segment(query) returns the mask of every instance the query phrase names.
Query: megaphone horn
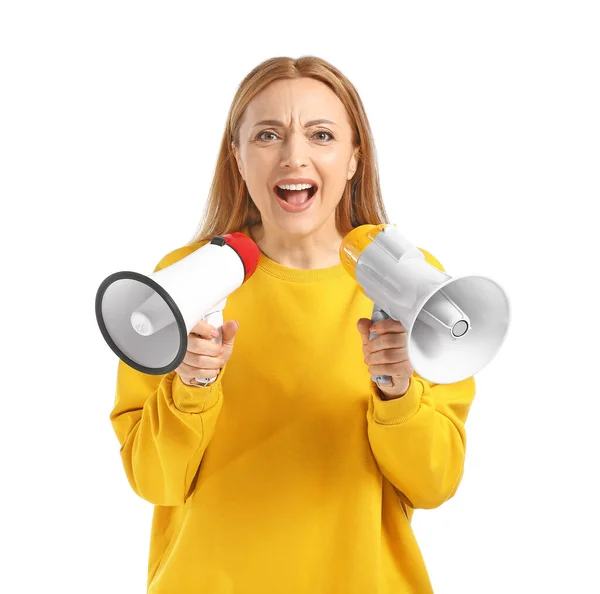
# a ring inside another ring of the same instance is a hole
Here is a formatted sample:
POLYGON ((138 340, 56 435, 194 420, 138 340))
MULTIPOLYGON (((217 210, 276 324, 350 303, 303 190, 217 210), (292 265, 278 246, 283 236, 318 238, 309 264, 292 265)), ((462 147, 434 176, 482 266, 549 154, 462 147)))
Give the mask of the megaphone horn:
MULTIPOLYGON (((452 277, 427 262, 422 252, 402 236, 395 225, 361 225, 346 235, 340 248, 340 258, 347 272, 355 278, 366 296, 374 302, 372 317, 373 322, 390 317, 400 322, 407 332, 407 351, 410 364, 420 376, 433 383, 444 384, 461 381, 477 373, 494 358, 505 339, 509 327, 510 309, 508 298, 500 285, 487 277, 476 275, 452 277)), ((390 383, 390 377, 373 375, 372 380, 382 386, 390 383)), ((372 332, 370 338, 377 336, 372 332)))
MULTIPOLYGON (((122 271, 110 275, 102 282, 97 292, 95 306, 97 322, 106 341, 115 354, 129 366, 144 373, 155 375, 168 373, 178 367, 185 357, 188 334, 202 318, 219 329, 223 323, 222 313, 228 296, 238 288, 255 272, 260 256, 260 250, 251 238, 240 232, 234 232, 217 237, 178 261, 149 275, 128 271, 122 271)), ((206 385, 216 378, 198 379, 206 385)))

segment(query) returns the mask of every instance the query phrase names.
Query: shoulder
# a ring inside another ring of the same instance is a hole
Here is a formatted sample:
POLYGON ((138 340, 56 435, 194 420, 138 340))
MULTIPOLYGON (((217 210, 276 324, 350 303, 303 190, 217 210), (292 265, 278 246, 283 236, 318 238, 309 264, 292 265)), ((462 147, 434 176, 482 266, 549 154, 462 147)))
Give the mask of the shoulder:
POLYGON ((418 247, 418 248, 423 254, 427 262, 442 271, 445 272, 445 270, 439 261, 430 253, 426 250, 422 248, 418 247))
POLYGON ((209 240, 203 240, 205 241, 198 242, 180 247, 173 250, 164 256, 155 267, 154 272, 167 267, 184 258, 209 242, 209 240))

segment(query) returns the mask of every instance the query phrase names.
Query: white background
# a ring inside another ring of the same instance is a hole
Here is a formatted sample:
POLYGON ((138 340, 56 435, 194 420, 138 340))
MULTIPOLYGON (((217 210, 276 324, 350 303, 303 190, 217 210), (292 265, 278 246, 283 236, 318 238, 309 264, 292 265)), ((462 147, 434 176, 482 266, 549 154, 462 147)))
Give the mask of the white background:
MULTIPOLYGON (((437 509, 415 512, 414 527, 437 594, 599 592, 599 479, 598 286, 600 167, 600 48, 597 3, 575 1, 432 2, 252 3, 113 2, 27 2, 4 2, 0 11, 0 167, 2 267, 1 541, 0 592, 144 593, 152 506, 131 491, 119 458, 119 445, 109 421, 114 395, 117 360, 100 335, 94 312, 95 291, 106 276, 121 269, 150 273, 163 255, 189 241, 201 217, 228 111, 237 86, 249 70, 268 57, 314 54, 331 62, 351 79, 362 97, 374 134, 384 199, 391 219, 411 242, 432 252, 451 275, 482 274, 499 282, 511 297, 512 317, 508 337, 496 358, 476 376, 477 395, 467 423, 468 449, 464 479, 455 497, 437 509)), ((269 340, 268 327, 257 340, 269 340)))

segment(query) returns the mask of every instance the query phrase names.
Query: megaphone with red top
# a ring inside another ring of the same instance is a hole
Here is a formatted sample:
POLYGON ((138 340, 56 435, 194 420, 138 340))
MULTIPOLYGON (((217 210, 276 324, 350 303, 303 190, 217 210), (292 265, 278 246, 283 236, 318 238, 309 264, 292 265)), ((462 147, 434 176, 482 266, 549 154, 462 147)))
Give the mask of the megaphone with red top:
MULTIPOLYGON (((146 275, 129 271, 116 272, 105 279, 97 291, 95 304, 96 318, 103 336, 114 353, 129 366, 144 373, 155 375, 165 374, 177 368, 186 356, 188 334, 201 319, 220 329, 223 324, 223 311, 228 296, 241 286, 255 272, 260 256, 260 250, 253 240, 239 231, 216 237, 184 258, 152 274, 146 275)), ((195 378, 206 385, 217 378, 195 378)), ((221 342, 221 332, 214 342, 221 342)))

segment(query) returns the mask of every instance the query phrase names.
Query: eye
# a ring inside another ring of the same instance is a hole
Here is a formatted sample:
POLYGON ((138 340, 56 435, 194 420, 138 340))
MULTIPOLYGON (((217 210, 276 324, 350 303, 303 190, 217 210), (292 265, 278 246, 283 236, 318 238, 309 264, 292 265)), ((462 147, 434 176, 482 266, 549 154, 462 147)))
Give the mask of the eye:
POLYGON ((320 134, 324 134, 328 135, 332 140, 334 138, 332 134, 329 132, 324 130, 320 130, 315 133, 315 135, 320 134))
POLYGON ((260 133, 259 133, 257 137, 257 139, 262 140, 262 138, 261 138, 263 134, 268 134, 275 135, 275 133, 271 131, 264 131, 260 133))
MULTIPOLYGON (((278 136, 272 131, 263 131, 258 134, 256 138, 260 140, 268 140, 262 137, 265 134, 269 135, 278 136)), ((312 135, 315 136, 319 134, 324 134, 329 136, 331 141, 335 138, 333 136, 330 132, 323 130, 322 130, 315 132, 316 133, 312 135)))

